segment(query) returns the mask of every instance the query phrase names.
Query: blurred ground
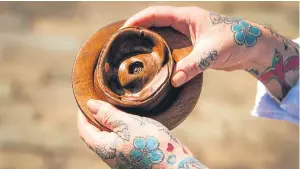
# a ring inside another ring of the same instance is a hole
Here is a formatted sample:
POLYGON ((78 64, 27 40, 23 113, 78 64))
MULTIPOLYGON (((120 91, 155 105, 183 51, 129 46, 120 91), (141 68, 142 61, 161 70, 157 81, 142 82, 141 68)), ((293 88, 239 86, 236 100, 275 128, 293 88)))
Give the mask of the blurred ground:
MULTIPOLYGON (((297 38, 299 28, 299 2, 271 2, 267 3, 257 2, 117 2, 56 2, 0 2, 0 126, 0 169, 91 169, 108 168, 99 158, 84 145, 78 136, 76 122, 77 106, 73 97, 71 85, 71 72, 74 59, 82 44, 95 32, 103 26, 111 22, 127 18, 146 7, 153 5, 161 5, 165 4, 178 6, 193 5, 224 14, 241 17, 271 26, 275 30, 290 38, 297 38)), ((242 72, 235 72, 229 73, 218 71, 206 71, 204 79, 203 92, 196 108, 192 114, 184 123, 174 130, 174 134, 195 153, 199 160, 213 169, 294 169, 299 168, 299 127, 282 121, 275 121, 251 117, 250 112, 254 102, 256 80, 246 73, 242 72)))

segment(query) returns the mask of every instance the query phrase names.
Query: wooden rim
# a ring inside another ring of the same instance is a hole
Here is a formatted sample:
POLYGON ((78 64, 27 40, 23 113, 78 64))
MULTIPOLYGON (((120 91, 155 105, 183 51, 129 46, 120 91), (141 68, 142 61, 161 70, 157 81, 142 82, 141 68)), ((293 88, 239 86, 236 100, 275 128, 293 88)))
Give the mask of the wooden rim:
MULTIPOLYGON (((94 125, 102 130, 110 131, 105 127, 98 123, 94 118, 92 114, 87 107, 87 100, 92 99, 108 101, 103 95, 99 95, 100 87, 95 84, 95 77, 94 73, 97 65, 101 50, 114 33, 118 31, 121 26, 123 25, 124 21, 118 21, 104 27, 98 31, 86 41, 80 50, 74 62, 73 68, 72 81, 73 92, 77 103, 80 109, 90 121, 94 125)), ((176 89, 177 94, 164 100, 168 104, 167 108, 153 114, 144 115, 160 122, 171 130, 177 126, 191 113, 199 98, 202 86, 202 73, 181 87, 176 89)), ((149 29, 159 34, 167 43, 171 51, 173 59, 177 62, 181 59, 189 54, 193 48, 191 43, 187 37, 171 28, 154 28, 154 27, 149 29)))

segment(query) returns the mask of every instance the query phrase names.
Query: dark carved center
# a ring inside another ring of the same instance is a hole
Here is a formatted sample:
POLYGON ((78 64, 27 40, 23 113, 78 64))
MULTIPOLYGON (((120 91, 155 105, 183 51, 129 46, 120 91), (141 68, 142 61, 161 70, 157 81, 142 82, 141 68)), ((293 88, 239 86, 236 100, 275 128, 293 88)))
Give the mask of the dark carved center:
POLYGON ((144 67, 142 62, 137 61, 133 63, 129 66, 129 73, 132 74, 139 74, 141 71, 142 73, 142 71, 144 67))
POLYGON ((171 89, 169 81, 173 67, 173 60, 169 49, 165 41, 157 34, 146 29, 140 28, 127 28, 117 32, 116 34, 112 36, 103 49, 100 55, 98 74, 99 82, 100 87, 114 104, 123 106, 124 107, 130 107, 149 108, 153 107, 166 95, 167 91, 171 89))

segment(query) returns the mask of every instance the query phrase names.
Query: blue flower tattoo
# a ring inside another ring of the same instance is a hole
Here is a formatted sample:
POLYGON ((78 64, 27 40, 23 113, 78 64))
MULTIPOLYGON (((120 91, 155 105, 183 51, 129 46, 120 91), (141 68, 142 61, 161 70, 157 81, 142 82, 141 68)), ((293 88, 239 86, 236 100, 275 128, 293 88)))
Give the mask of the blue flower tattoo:
POLYGON ((130 151, 130 156, 132 160, 133 163, 136 163, 143 168, 148 169, 150 169, 151 168, 153 164, 157 164, 163 161, 164 157, 164 155, 162 151, 158 148, 159 146, 158 140, 151 136, 149 136, 145 138, 139 137, 135 138, 133 142, 134 148, 134 149, 130 151))
POLYGON ((207 167, 202 164, 196 159, 192 157, 188 157, 186 158, 179 163, 178 168, 179 169, 190 169, 191 166, 191 168, 200 169, 208 169, 207 167))
POLYGON ((174 165, 176 162, 176 156, 175 155, 171 155, 167 157, 167 163, 170 165, 174 165))
POLYGON ((237 44, 241 45, 245 44, 247 47, 251 47, 255 45, 257 41, 257 38, 262 34, 260 29, 259 28, 255 26, 251 26, 248 22, 244 21, 239 21, 238 23, 233 25, 231 28, 233 32, 235 32, 234 38, 237 44))

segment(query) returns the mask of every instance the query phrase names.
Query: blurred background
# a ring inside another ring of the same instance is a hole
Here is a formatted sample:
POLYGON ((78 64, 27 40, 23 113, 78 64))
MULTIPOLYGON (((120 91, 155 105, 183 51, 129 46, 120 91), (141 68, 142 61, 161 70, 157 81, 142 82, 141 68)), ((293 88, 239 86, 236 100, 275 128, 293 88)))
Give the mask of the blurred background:
MULTIPOLYGON (((73 96, 71 82, 72 64, 77 53, 85 41, 100 28, 112 22, 127 18, 144 8, 154 5, 197 6, 223 14, 240 17, 270 26, 276 31, 292 39, 298 37, 299 25, 299 2, 294 2, 0 2, 0 169, 108 169, 109 167, 105 164, 91 151, 84 145, 77 133, 77 106, 73 96)), ((198 159, 212 169, 299 169, 299 127, 282 121, 251 117, 250 112, 254 104, 256 88, 256 80, 247 73, 238 71, 230 73, 210 70, 205 72, 203 89, 199 102, 191 115, 177 128, 173 132, 184 144, 192 150, 198 159)))

